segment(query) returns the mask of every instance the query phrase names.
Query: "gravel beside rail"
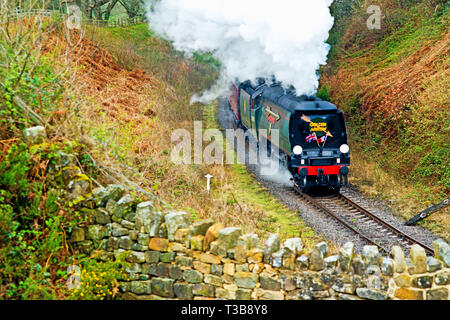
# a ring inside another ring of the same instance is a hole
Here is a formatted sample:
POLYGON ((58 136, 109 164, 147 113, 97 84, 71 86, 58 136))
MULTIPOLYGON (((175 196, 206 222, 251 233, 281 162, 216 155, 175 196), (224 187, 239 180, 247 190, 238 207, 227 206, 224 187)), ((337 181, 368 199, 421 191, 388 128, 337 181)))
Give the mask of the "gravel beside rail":
MULTIPOLYGON (((247 165, 248 170, 255 175, 257 181, 291 210, 297 213, 308 226, 338 247, 349 241, 354 242, 356 251, 361 252, 363 246, 368 243, 359 238, 351 231, 342 226, 341 224, 317 209, 312 207, 299 197, 294 191, 289 179, 283 173, 283 180, 268 179, 260 174, 260 168, 256 165, 247 165)), ((356 188, 351 186, 343 188, 340 191, 351 200, 391 224, 397 228, 427 245, 432 246, 432 241, 440 238, 420 226, 405 226, 403 220, 397 217, 389 208, 385 202, 375 199, 371 199, 362 195, 356 188)), ((218 111, 218 121, 223 130, 233 128, 234 117, 232 112, 229 108, 226 99, 221 99, 218 111)))

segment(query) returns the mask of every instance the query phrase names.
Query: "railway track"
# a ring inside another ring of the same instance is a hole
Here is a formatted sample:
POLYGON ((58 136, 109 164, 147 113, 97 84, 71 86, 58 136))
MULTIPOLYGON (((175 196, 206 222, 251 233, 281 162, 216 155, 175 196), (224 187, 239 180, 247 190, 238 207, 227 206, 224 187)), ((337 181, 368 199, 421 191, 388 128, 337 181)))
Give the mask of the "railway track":
POLYGON ((294 191, 311 205, 322 211, 356 234, 360 238, 372 245, 376 245, 380 249, 387 254, 390 254, 392 246, 397 245, 407 250, 413 245, 417 244, 423 247, 428 255, 435 254, 432 248, 406 234, 402 231, 363 208, 348 198, 343 193, 323 196, 311 196, 302 192, 294 182, 294 191))

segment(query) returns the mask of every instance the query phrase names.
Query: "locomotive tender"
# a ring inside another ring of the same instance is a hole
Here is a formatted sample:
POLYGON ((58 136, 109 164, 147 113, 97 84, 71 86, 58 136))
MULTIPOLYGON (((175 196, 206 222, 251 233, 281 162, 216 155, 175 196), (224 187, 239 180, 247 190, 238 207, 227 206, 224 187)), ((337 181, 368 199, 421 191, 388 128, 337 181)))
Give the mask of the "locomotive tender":
POLYGON ((334 105, 319 98, 305 95, 297 96, 293 93, 286 90, 279 84, 268 85, 264 81, 255 86, 250 81, 231 83, 228 99, 229 105, 234 114, 236 126, 250 131, 260 145, 266 143, 268 153, 276 156, 279 160, 291 173, 295 182, 304 192, 315 186, 323 186, 338 190, 343 184, 347 184, 348 167, 350 163, 350 153, 348 145, 346 128, 343 113, 334 105), (279 130, 279 143, 272 140, 271 133, 275 129, 279 130))

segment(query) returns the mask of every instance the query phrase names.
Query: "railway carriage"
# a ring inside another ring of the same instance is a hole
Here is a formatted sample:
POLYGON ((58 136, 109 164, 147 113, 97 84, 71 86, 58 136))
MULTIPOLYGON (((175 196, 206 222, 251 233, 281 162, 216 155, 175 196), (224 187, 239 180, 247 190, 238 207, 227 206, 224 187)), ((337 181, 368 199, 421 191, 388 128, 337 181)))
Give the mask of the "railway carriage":
POLYGON ((343 113, 334 105, 319 98, 305 95, 297 96, 293 93, 286 90, 279 84, 269 85, 263 82, 254 86, 250 81, 240 83, 236 82, 231 85, 228 99, 229 105, 234 114, 236 126, 250 131, 257 141, 259 145, 266 144, 268 154, 273 154, 291 173, 296 184, 305 192, 313 186, 323 186, 338 190, 342 185, 347 183, 350 161, 350 151, 348 145, 346 128, 343 113), (272 133, 275 128, 279 133, 279 140, 272 139, 272 133))

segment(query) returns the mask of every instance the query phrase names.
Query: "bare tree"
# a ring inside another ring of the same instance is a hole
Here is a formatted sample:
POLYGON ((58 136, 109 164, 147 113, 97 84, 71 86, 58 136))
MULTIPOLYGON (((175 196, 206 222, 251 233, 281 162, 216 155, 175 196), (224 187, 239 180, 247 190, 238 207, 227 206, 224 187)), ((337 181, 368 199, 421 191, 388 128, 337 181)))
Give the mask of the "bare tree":
POLYGON ((145 12, 145 4, 143 0, 119 0, 120 4, 124 7, 129 17, 129 18, 133 18, 137 16, 143 16, 145 12))

